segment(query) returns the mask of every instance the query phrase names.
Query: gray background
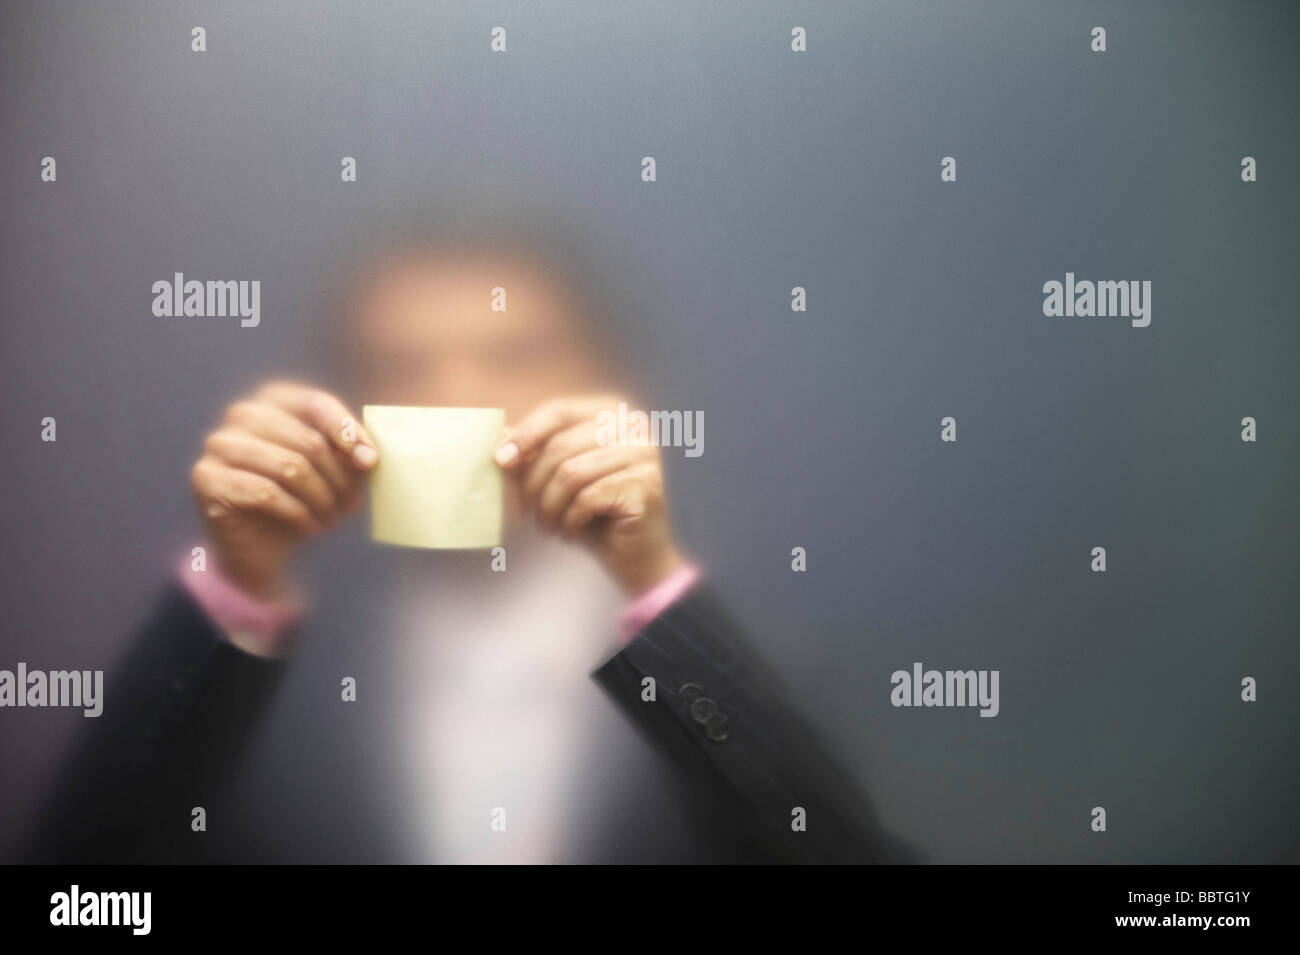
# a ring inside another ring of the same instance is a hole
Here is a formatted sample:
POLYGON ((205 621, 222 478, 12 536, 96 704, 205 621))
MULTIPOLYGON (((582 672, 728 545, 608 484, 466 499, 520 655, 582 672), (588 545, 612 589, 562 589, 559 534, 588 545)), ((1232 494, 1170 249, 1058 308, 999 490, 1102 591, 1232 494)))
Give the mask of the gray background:
MULTIPOLYGON (((661 407, 704 410, 705 456, 667 455, 673 504, 683 535, 871 787, 886 823, 942 861, 1295 861, 1300 855, 1297 797, 1297 510, 1296 113, 1300 8, 1291 3, 709 3, 37 4, 7 6, 1 35, 3 250, 1 667, 110 667, 197 532, 187 470, 222 403, 269 374, 314 373, 312 293, 324 273, 322 252, 366 212, 401 198, 500 186, 577 210, 600 245, 627 264, 661 407), (263 324, 154 318, 150 285, 180 269, 198 278, 261 278, 263 324), (1001 670, 1001 714, 891 707, 889 673, 912 665, 1001 670), (1070 271, 1085 279, 1151 279, 1153 324, 1043 317, 1041 285, 1070 271), (360 183, 339 183, 340 156, 359 157, 360 183), (507 27, 510 53, 489 52, 488 29, 507 27), (957 417, 959 442, 940 444, 939 418, 957 417), (808 287, 809 312, 790 313, 789 289, 808 287), (1241 156, 1259 159, 1259 183, 1240 182, 1241 156), (208 28, 208 53, 188 51, 193 25, 208 28), (1244 675, 1259 679, 1259 703, 1239 702, 1244 675), (1108 53, 1089 51, 1091 26, 1108 28, 1108 53), (641 156, 658 158, 658 183, 639 181, 641 156), (789 52, 793 25, 808 29, 809 53, 789 52), (939 182, 939 159, 958 159, 958 183, 939 182), (809 549, 808 573, 789 571, 793 545, 809 549), (1108 547, 1109 572, 1089 572, 1094 545, 1108 547), (1109 832, 1089 831, 1092 806, 1108 808, 1109 832), (1259 420, 1258 444, 1239 441, 1244 415, 1259 420), (44 415, 58 418, 57 444, 38 440, 44 415), (58 159, 58 183, 38 179, 44 155, 58 159)), ((81 716, 78 711, 0 710, 0 847, 11 843, 81 716)), ((361 546, 358 532, 325 546, 361 546)))

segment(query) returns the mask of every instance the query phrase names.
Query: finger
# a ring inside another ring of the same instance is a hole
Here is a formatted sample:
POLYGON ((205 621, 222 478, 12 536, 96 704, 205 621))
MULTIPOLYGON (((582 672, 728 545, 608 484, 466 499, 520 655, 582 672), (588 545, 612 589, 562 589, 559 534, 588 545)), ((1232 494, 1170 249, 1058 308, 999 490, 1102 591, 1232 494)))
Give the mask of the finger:
POLYGON ((594 431, 597 414, 601 409, 609 407, 610 399, 602 397, 556 399, 545 402, 515 425, 507 429, 498 444, 494 457, 502 468, 512 469, 531 460, 551 436, 589 417, 594 431))
POLYGON ((594 428, 582 423, 554 434, 536 454, 533 461, 525 464, 514 472, 519 476, 526 501, 531 505, 535 504, 559 467, 568 459, 599 447, 594 428))
POLYGON ((324 435, 335 449, 341 452, 356 466, 366 470, 373 468, 379 458, 376 444, 360 422, 339 399, 327 392, 307 386, 284 383, 271 383, 260 392, 261 397, 278 405, 324 435))
POLYGON ((316 517, 324 523, 330 523, 338 513, 340 498, 304 454, 265 440, 241 429, 223 428, 210 434, 204 446, 207 454, 234 468, 252 472, 274 480, 287 491, 306 503, 316 517))
POLYGON ((644 513, 645 502, 644 488, 635 476, 626 471, 621 471, 588 484, 576 494, 560 519, 558 529, 566 536, 576 536, 598 518, 635 518, 644 513))
POLYGON ((296 452, 308 459, 316 469, 330 484, 336 493, 345 493, 355 482, 356 472, 347 466, 322 433, 304 423, 279 406, 263 401, 240 401, 231 406, 227 413, 226 421, 258 437, 296 452))
POLYGON ((543 527, 549 529, 557 526, 562 516, 577 495, 586 487, 596 481, 625 469, 628 463, 624 449, 611 447, 592 450, 563 460, 555 470, 552 478, 542 491, 537 506, 538 519, 543 527))
POLYGON ((349 493, 345 498, 342 505, 341 513, 346 514, 356 513, 362 509, 364 502, 364 484, 357 482, 349 493))
POLYGON ((305 535, 318 534, 323 528, 305 504, 288 493, 274 481, 260 475, 237 469, 205 456, 195 467, 193 474, 194 485, 206 516, 218 522, 253 513, 269 517, 282 523, 305 535))

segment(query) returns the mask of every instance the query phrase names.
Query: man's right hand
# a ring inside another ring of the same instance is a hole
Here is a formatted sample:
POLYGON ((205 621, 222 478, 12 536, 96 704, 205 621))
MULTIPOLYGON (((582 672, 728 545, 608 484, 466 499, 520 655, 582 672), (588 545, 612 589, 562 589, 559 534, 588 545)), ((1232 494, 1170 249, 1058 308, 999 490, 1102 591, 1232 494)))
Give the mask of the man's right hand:
POLYGON ((219 569, 248 595, 260 599, 274 599, 285 595, 287 566, 298 544, 324 531, 360 508, 365 478, 379 460, 376 446, 357 418, 336 396, 295 382, 273 382, 228 407, 223 422, 205 439, 204 452, 191 471, 192 486, 219 569))

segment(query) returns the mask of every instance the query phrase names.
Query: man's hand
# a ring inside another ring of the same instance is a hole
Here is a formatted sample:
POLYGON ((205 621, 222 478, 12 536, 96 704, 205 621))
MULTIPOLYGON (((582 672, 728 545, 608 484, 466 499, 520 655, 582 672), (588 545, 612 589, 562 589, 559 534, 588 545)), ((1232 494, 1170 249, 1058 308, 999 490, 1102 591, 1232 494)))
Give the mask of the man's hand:
POLYGON ((526 509, 534 514, 541 530, 585 541, 606 568, 630 595, 644 592, 686 564, 673 543, 667 512, 658 447, 599 445, 598 420, 601 411, 617 412, 619 397, 591 396, 548 401, 507 430, 494 455, 499 465, 516 482, 526 509))
POLYGON ((207 436, 202 457, 195 463, 191 475, 193 489, 219 568, 238 586, 253 597, 267 599, 281 596, 286 590, 285 571, 296 546, 360 508, 365 477, 379 459, 374 442, 342 402, 325 392, 296 383, 274 382, 229 407, 220 426, 207 436))

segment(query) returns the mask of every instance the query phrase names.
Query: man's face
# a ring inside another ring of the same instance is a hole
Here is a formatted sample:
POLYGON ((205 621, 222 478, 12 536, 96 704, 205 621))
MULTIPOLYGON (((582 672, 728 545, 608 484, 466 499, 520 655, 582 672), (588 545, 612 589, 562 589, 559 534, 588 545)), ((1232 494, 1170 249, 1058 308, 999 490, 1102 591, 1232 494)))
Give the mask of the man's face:
POLYGON ((366 403, 432 406, 504 407, 508 423, 516 421, 546 399, 583 393, 606 385, 591 343, 584 340, 573 311, 579 305, 535 266, 515 259, 441 255, 391 264, 377 274, 360 302, 354 339, 366 403), (505 310, 493 311, 494 287, 505 289, 505 310))
MULTIPOLYGON (((590 342, 585 340, 572 310, 578 306, 562 287, 547 278, 537 266, 511 259, 443 255, 390 264, 377 273, 360 302, 352 335, 364 402, 370 404, 458 407, 503 407, 508 424, 513 424, 546 400, 605 389, 609 386, 590 342), (493 311, 494 287, 506 290, 505 311, 493 311)), ((517 487, 507 484, 507 518, 513 523, 523 515, 517 487)))

